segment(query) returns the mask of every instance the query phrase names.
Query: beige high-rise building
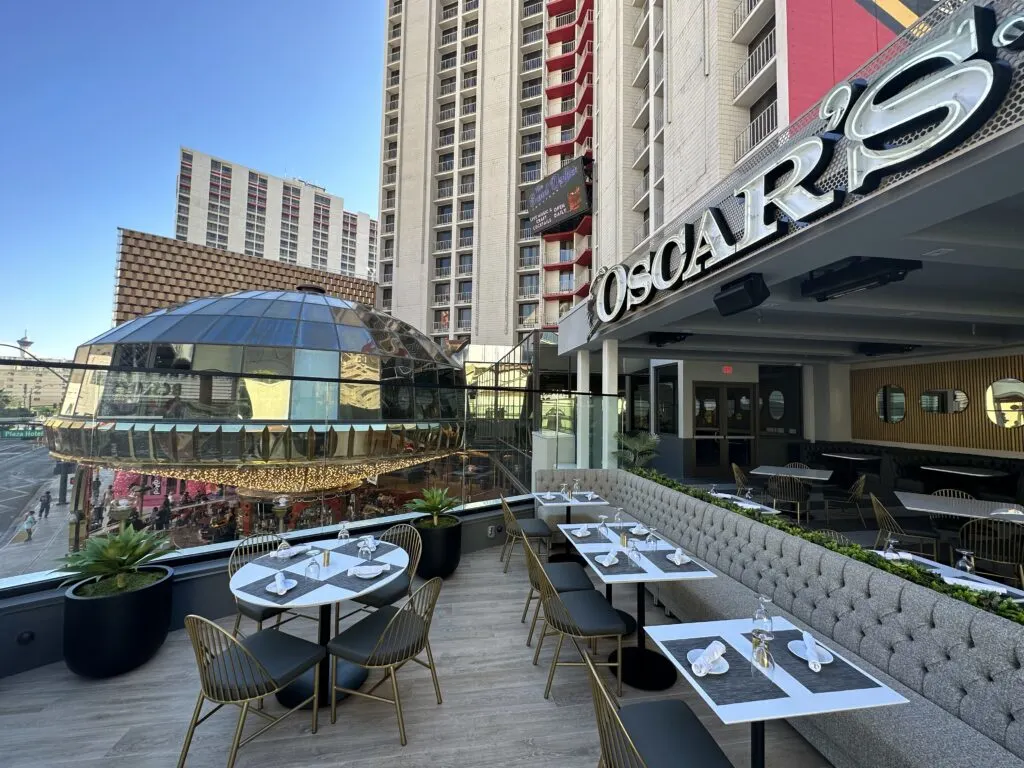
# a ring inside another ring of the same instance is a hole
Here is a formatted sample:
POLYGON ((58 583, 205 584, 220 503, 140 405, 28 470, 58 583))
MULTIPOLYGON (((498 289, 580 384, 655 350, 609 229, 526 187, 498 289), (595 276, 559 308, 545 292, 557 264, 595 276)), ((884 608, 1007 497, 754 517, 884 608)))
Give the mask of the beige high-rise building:
POLYGON ((386 309, 437 338, 471 339, 474 360, 501 354, 528 332, 542 327, 555 328, 559 314, 586 297, 590 274, 590 216, 570 232, 542 238, 533 235, 525 207, 531 185, 573 159, 592 152, 593 94, 593 0, 395 0, 387 4, 382 163, 380 277, 386 309))
POLYGON ((377 222, 367 214, 343 210, 345 200, 308 181, 277 177, 187 148, 181 148, 177 189, 176 240, 351 276, 365 277, 374 275, 377 265, 377 222))

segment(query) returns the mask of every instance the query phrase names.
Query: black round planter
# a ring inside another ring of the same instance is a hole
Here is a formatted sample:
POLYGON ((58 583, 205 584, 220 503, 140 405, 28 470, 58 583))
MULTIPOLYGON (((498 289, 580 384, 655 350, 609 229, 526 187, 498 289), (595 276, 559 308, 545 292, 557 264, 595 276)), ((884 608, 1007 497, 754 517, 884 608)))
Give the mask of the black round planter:
POLYGON ((170 627, 173 570, 165 566, 150 565, 139 570, 164 572, 163 578, 141 589, 112 596, 84 597, 75 594, 75 589, 85 582, 79 582, 65 591, 63 631, 63 655, 68 668, 76 674, 92 678, 106 678, 125 673, 139 667, 153 657, 165 640, 170 627))
POLYGON ((456 520, 456 525, 437 528, 416 526, 422 538, 423 550, 417 573, 421 577, 425 579, 436 577, 447 578, 457 569, 461 558, 462 526, 461 521, 456 518, 450 518, 456 520))

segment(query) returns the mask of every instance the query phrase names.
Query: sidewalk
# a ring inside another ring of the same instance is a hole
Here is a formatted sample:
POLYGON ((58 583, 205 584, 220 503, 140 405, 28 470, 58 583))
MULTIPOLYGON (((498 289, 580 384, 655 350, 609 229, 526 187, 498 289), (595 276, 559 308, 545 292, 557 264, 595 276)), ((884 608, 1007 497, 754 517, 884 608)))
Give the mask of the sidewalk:
POLYGON ((69 550, 69 526, 67 518, 70 507, 56 505, 59 478, 42 485, 13 525, 20 526, 24 519, 24 513, 30 508, 38 510, 39 498, 45 490, 49 489, 53 498, 49 518, 39 519, 31 541, 25 541, 25 531, 19 530, 11 539, 5 534, 6 544, 0 547, 0 578, 21 575, 38 571, 48 571, 56 568, 60 560, 69 550))

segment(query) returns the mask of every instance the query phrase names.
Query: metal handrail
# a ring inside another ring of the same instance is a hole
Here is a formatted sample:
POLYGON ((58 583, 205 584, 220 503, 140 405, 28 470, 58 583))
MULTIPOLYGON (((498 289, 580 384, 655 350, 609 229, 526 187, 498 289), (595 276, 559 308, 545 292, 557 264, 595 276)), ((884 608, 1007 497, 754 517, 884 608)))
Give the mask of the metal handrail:
POLYGON ((744 131, 735 138, 735 160, 738 161, 773 133, 778 128, 777 107, 777 101, 772 103, 751 122, 744 131))
POLYGON ((743 90, 776 56, 776 43, 775 30, 773 29, 766 36, 754 49, 733 76, 733 97, 738 96, 743 90))

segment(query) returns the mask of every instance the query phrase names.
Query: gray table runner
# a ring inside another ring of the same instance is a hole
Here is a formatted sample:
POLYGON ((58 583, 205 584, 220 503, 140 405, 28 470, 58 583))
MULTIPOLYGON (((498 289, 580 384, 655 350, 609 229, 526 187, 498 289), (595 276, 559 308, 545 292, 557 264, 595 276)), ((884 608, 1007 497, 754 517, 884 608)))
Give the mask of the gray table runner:
MULTIPOLYGON (((823 664, 821 672, 816 673, 811 671, 806 661, 798 657, 789 650, 787 646, 790 641, 797 640, 802 642, 802 632, 797 630, 776 631, 774 638, 770 643, 771 652, 777 665, 786 671, 810 692, 816 694, 855 690, 879 687, 879 684, 869 678, 852 666, 833 654, 833 663, 823 664)), ((744 635, 748 640, 753 639, 749 633, 744 635)))
POLYGON ((583 502, 593 504, 601 504, 608 503, 596 493, 593 494, 592 498, 588 498, 586 491, 572 494, 573 499, 578 502, 583 502))
POLYGON ((723 638, 717 636, 666 641, 664 645, 668 651, 682 665, 689 668, 689 663, 686 658, 688 652, 695 649, 705 650, 716 639, 727 647, 724 656, 730 667, 726 674, 716 675, 709 674, 702 678, 696 678, 696 682, 718 707, 733 704, 788 698, 788 695, 765 675, 753 668, 751 662, 745 658, 723 638))
MULTIPOLYGON (((358 543, 359 537, 353 537, 347 540, 338 540, 337 544, 329 547, 335 552, 339 552, 354 557, 358 557, 359 546, 358 543)), ((378 540, 376 548, 372 554, 372 559, 376 560, 386 554, 400 548, 395 545, 378 540)))
POLYGON ((276 574, 272 576, 264 577, 243 587, 239 587, 240 591, 280 605, 288 603, 295 599, 316 589, 323 585, 322 581, 308 578, 300 574, 286 572, 285 577, 296 581, 297 585, 284 595, 279 595, 266 589, 267 585, 274 582, 276 574))
POLYGON ((609 566, 605 566, 598 562, 596 558, 605 556, 608 552, 603 551, 601 552, 588 552, 587 554, 593 562, 596 569, 601 573, 608 576, 642 574, 646 574, 645 569, 635 563, 623 552, 618 552, 618 561, 615 565, 609 566))
POLYGON ((401 571, 392 565, 389 570, 372 579, 365 579, 354 576, 349 576, 346 570, 327 579, 325 582, 334 586, 354 592, 362 592, 377 584, 381 581, 394 575, 396 570, 401 571))
POLYGON ((568 500, 566 495, 558 492, 551 492, 551 498, 547 498, 545 493, 537 494, 540 500, 547 504, 567 504, 568 500))

